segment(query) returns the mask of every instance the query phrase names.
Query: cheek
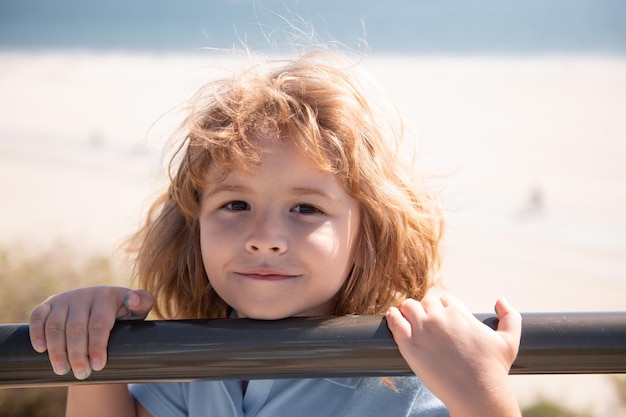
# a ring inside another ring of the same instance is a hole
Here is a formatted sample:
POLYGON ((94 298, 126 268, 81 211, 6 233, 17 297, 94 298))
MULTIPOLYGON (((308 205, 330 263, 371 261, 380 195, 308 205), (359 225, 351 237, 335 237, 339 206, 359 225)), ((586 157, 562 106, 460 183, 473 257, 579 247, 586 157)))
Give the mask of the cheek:
POLYGON ((237 236, 241 234, 242 222, 225 221, 215 216, 209 216, 200 219, 199 227, 202 250, 218 250, 233 240, 237 236))
POLYGON ((329 225, 318 230, 307 238, 308 248, 305 253, 316 260, 314 264, 317 264, 319 269, 330 278, 331 276, 340 279, 345 279, 352 265, 353 261, 354 246, 356 241, 352 233, 344 228, 335 228, 329 225))
POLYGON ((209 277, 214 276, 215 272, 219 270, 227 256, 228 250, 231 246, 231 234, 227 233, 227 231, 220 231, 206 225, 200 224, 200 245, 203 263, 206 272, 209 277))
POLYGON ((211 271, 212 267, 211 263, 214 259, 214 252, 213 248, 214 246, 211 241, 207 239, 207 233, 202 233, 201 229, 200 244, 203 265, 206 273, 210 279, 212 275, 211 271))
POLYGON ((342 246, 345 246, 345 239, 341 230, 336 228, 334 225, 327 223, 322 226, 317 228, 314 232, 309 234, 306 238, 306 243, 310 250, 316 252, 316 256, 324 256, 330 258, 334 258, 338 256, 342 256, 343 248, 342 246))

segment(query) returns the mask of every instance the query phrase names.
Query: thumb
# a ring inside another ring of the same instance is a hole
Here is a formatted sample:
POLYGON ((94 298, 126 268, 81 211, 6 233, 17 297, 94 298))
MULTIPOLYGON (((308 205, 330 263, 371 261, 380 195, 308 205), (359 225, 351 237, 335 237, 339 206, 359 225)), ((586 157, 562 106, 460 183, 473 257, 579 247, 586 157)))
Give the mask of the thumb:
POLYGON ((521 338, 522 324, 522 319, 521 314, 510 305, 506 299, 502 298, 496 302, 495 310, 499 321, 497 330, 509 346, 515 357, 518 351, 521 338))
POLYGON ((500 331, 511 334, 521 333, 521 314, 511 306, 505 298, 500 298, 496 303, 495 308, 499 323, 498 324, 498 331, 500 331))
POLYGON ((121 320, 140 320, 145 319, 148 314, 151 310, 154 302, 151 294, 144 290, 130 290, 124 296, 123 305, 119 310, 116 319, 121 320))

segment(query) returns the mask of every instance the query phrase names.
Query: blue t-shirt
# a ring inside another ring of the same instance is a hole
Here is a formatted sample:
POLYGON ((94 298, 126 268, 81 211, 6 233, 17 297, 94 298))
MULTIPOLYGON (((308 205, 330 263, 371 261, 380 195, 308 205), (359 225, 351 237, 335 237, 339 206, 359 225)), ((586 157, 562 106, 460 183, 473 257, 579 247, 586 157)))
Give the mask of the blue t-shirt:
POLYGON ((421 382, 417 377, 398 377, 388 378, 391 384, 386 384, 381 377, 360 378, 250 380, 244 395, 241 381, 203 381, 136 384, 130 386, 131 394, 155 417, 308 417, 388 417, 412 416, 417 417, 449 417, 445 407, 421 382))

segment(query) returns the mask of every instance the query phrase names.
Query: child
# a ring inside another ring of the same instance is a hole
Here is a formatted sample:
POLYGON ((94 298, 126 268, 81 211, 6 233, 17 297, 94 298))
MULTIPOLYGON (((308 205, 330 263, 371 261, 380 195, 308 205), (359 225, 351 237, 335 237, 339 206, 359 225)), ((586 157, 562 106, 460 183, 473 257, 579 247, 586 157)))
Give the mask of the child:
POLYGON ((67 411, 68 416, 397 416, 520 416, 519 408, 506 379, 519 345, 521 318, 503 299, 495 304, 500 327, 495 332, 475 319, 460 301, 450 296, 438 298, 426 293, 435 284, 443 219, 435 199, 410 175, 412 166, 401 162, 406 149, 400 142, 403 134, 366 93, 353 68, 327 53, 310 53, 292 61, 279 61, 257 66, 206 86, 197 94, 183 128, 183 138, 170 164, 171 185, 152 207, 145 225, 133 238, 140 291, 113 287, 90 287, 52 296, 33 311, 30 322, 32 344, 39 353, 47 350, 55 373, 66 374, 71 368, 79 380, 105 367, 108 335, 116 319, 143 318, 152 310, 157 317, 169 319, 242 317, 271 320, 288 317, 357 314, 386 314, 387 322, 401 353, 418 377, 231 381, 203 381, 179 383, 78 385, 69 387, 67 411))

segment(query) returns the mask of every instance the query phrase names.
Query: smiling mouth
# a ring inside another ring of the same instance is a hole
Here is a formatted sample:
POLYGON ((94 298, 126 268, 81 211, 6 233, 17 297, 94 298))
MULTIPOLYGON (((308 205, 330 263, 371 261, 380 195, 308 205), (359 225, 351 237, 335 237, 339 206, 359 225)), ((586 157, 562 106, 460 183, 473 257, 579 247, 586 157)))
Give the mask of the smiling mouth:
POLYGON ((263 273, 238 273, 242 276, 251 279, 259 281, 282 281, 292 279, 298 277, 295 275, 278 274, 270 273, 267 274, 263 273))

